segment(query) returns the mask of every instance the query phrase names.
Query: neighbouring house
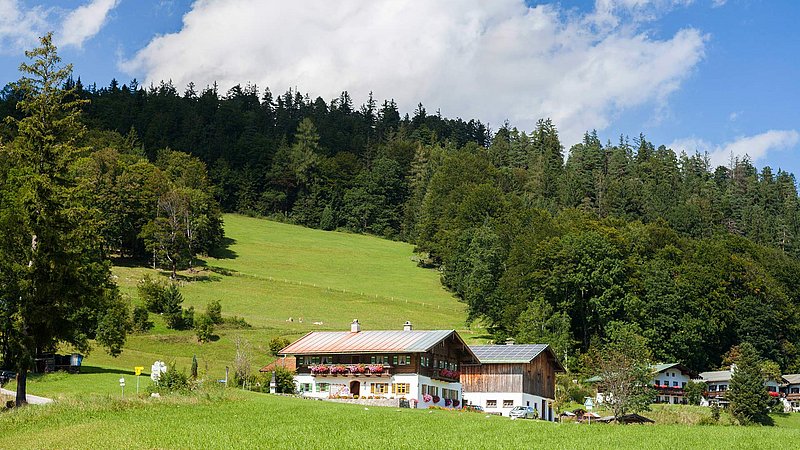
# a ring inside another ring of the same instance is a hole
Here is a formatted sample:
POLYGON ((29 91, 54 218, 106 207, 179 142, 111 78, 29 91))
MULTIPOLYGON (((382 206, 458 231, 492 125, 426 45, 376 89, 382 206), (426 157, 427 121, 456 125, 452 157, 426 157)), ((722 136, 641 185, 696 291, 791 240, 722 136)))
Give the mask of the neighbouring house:
POLYGON ((685 396, 685 388, 687 384, 691 379, 691 375, 689 369, 678 363, 655 364, 651 367, 655 373, 653 379, 652 384, 656 392, 655 397, 655 403, 687 404, 687 400, 685 396))
POLYGON ((796 412, 800 411, 800 374, 788 374, 782 376, 784 383, 779 390, 783 398, 783 402, 787 410, 796 412))
MULTIPOLYGON (((729 402, 726 397, 727 392, 730 388, 730 382, 736 366, 732 365, 730 369, 718 371, 713 371, 703 372, 699 374, 699 379, 694 381, 700 381, 706 383, 707 387, 700 405, 707 406, 716 403, 722 406, 727 406, 729 402)), ((780 396, 780 385, 778 381, 770 379, 764 381, 764 386, 771 396, 776 397, 780 396)))
POLYGON ((411 407, 439 406, 444 407, 457 407, 462 404, 462 390, 459 375, 464 366, 479 363, 478 359, 455 330, 413 330, 410 322, 406 322, 402 330, 376 331, 362 331, 358 320, 353 320, 350 331, 332 332, 311 332, 280 351, 279 356, 294 357, 297 372, 294 378, 298 390, 302 396, 318 398, 401 399, 408 401, 411 407))
POLYGON ((464 399, 470 404, 481 406, 489 413, 500 413, 507 416, 514 406, 530 406, 536 409, 541 419, 555 421, 552 406, 555 396, 555 374, 564 370, 551 348, 547 344, 511 345, 492 345, 470 346, 472 351, 480 361, 480 365, 464 365, 461 374, 461 381, 464 391, 464 399))
MULTIPOLYGON (((683 404, 687 403, 685 395, 685 388, 687 384, 691 379, 691 375, 689 369, 679 363, 662 363, 650 365, 653 374, 650 384, 655 392, 654 399, 654 403, 662 403, 683 404)), ((604 389, 601 376, 595 376, 584 380, 584 382, 597 385, 597 394, 595 400, 599 403, 605 403, 607 395, 604 389)))

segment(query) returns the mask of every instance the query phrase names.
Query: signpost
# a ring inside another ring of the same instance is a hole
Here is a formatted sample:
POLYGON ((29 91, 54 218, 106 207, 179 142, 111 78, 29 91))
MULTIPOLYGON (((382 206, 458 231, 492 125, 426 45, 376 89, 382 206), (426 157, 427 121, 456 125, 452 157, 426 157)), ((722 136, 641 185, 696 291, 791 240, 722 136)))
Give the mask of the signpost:
POLYGON ((144 367, 142 366, 136 366, 135 365, 134 370, 136 377, 136 391, 138 397, 139 391, 139 379, 142 371, 144 367))
POLYGON ((122 377, 119 379, 119 383, 122 391, 122 398, 124 398, 124 393, 125 381, 124 377, 122 377))

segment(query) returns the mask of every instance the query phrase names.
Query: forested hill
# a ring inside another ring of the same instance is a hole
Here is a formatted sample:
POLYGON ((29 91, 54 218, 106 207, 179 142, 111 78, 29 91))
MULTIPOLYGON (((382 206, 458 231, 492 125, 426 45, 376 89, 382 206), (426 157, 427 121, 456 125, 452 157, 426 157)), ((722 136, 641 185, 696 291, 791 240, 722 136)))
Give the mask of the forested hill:
MULTIPOLYGON (((115 166, 111 184, 118 182, 139 157, 155 161, 165 147, 195 155, 207 165, 215 196, 224 210, 271 216, 322 229, 344 228, 412 242, 431 256, 425 262, 441 267, 444 283, 469 305, 470 319, 483 321, 499 341, 512 336, 519 342, 550 342, 573 365, 581 364, 579 356, 601 342, 618 323, 626 323, 647 338, 656 360, 683 363, 697 371, 719 366, 731 348, 746 340, 785 370, 800 371, 800 262, 800 214, 795 179, 790 173, 754 167, 747 158, 732 161, 728 167, 711 167, 704 155, 684 155, 646 141, 644 136, 603 144, 593 132, 567 151, 561 146, 555 124, 542 119, 530 133, 505 127, 493 132, 479 122, 429 115, 421 104, 412 116, 401 117, 393 100, 355 106, 347 93, 329 102, 291 91, 277 97, 250 86, 236 86, 223 95, 214 87, 198 91, 190 84, 181 95, 169 82, 145 89, 134 83, 121 86, 115 81, 102 90, 69 83, 79 97, 90 100, 83 117, 90 129, 86 144, 96 150, 131 155, 115 166)), ((0 99, 0 116, 16 115, 14 90, 7 86, 0 99)), ((10 141, 15 131, 3 124, 2 140, 10 141)), ((128 230, 129 239, 141 239, 142 234, 128 230)), ((143 253, 144 244, 129 246, 143 253)))

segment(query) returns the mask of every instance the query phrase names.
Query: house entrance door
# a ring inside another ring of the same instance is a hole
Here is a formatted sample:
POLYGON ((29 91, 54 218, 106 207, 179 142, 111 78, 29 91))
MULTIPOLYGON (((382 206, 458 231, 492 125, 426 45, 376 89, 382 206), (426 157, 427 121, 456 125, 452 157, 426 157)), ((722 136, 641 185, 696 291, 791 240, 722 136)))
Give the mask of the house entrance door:
POLYGON ((356 380, 355 380, 350 383, 350 393, 355 396, 360 394, 360 382, 356 380))

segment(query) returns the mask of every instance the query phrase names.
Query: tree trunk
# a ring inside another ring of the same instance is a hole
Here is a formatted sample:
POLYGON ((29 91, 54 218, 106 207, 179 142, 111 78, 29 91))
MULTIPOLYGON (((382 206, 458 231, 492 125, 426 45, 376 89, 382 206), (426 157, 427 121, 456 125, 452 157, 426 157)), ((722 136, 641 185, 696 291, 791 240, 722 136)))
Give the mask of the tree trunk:
POLYGON ((27 368, 18 370, 16 379, 16 401, 15 403, 16 407, 20 407, 26 405, 27 403, 26 382, 27 380, 27 368))

